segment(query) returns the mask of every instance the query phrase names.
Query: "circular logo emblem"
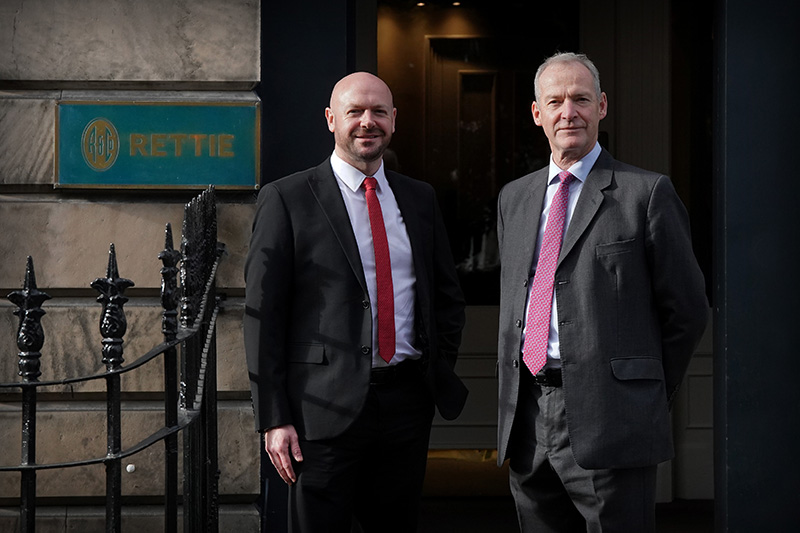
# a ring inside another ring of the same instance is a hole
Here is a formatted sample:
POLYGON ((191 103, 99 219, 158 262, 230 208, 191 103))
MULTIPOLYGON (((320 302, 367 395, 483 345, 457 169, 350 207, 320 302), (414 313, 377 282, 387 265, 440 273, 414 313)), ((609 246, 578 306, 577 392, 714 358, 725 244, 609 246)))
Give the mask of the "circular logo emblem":
POLYGON ((113 165, 117 158, 119 151, 119 138, 117 130, 111 122, 104 118, 96 118, 89 123, 84 130, 82 137, 82 153, 87 165, 98 171, 105 171, 113 165))

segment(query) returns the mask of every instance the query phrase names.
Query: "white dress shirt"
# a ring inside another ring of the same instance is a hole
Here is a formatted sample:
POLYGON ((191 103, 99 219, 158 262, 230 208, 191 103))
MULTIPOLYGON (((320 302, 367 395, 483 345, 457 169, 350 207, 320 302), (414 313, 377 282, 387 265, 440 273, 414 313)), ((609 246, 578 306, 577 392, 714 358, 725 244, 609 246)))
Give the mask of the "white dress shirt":
MULTIPOLYGON (((576 177, 570 185, 568 202, 564 225, 564 234, 565 236, 584 183, 602 151, 600 146, 597 142, 593 149, 579 161, 574 164, 567 170, 576 177)), ((552 201, 557 191, 560 181, 557 176, 563 170, 554 163, 551 153, 548 176, 548 186, 542 212, 540 218, 539 230, 532 264, 530 270, 528 288, 528 298, 525 315, 527 318, 530 302, 530 293, 533 287, 533 280, 552 201)), ((554 290, 547 353, 547 360, 545 368, 561 368, 558 325, 558 316, 555 291, 554 290)), ((523 333, 521 346, 524 345, 524 331, 523 333)))
MULTIPOLYGON (((396 343, 396 352, 389 364, 393 365, 408 359, 418 359, 422 353, 414 347, 415 307, 415 286, 416 280, 411 247, 405 224, 394 195, 386 179, 383 162, 373 177, 377 180, 377 196, 381 206, 388 241, 393 281, 396 343)), ((375 269, 375 259, 369 215, 364 190, 362 186, 365 174, 342 160, 334 153, 331 157, 331 165, 345 204, 357 243, 368 290, 372 315, 372 367, 384 367, 388 365, 380 356, 378 347, 377 302, 377 285, 375 269)))

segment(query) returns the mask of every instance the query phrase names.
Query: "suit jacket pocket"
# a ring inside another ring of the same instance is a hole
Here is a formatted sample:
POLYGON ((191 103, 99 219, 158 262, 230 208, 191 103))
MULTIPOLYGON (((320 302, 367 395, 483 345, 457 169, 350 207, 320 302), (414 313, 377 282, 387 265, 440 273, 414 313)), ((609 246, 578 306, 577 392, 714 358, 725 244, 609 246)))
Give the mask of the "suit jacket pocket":
POLYGON ((635 238, 626 240, 603 244, 596 245, 596 256, 599 257, 631 252, 634 246, 635 238))
POLYGON ((611 364, 612 370, 616 378, 620 380, 664 380, 664 374, 661 359, 654 357, 629 357, 612 359, 611 364))
POLYGON ((322 364, 324 362, 325 348, 323 344, 294 344, 290 346, 288 357, 288 362, 293 363, 322 364))

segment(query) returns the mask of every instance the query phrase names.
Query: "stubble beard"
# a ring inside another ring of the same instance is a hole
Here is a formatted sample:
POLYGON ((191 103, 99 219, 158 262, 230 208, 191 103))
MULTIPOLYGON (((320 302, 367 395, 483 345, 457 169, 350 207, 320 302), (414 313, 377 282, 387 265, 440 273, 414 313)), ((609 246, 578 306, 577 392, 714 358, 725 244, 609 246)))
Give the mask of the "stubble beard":
POLYGON ((350 142, 350 152, 356 160, 366 163, 371 163, 381 159, 382 156, 388 146, 389 142, 385 135, 376 140, 376 144, 374 146, 366 147, 359 147, 359 140, 355 137, 351 137, 350 142))

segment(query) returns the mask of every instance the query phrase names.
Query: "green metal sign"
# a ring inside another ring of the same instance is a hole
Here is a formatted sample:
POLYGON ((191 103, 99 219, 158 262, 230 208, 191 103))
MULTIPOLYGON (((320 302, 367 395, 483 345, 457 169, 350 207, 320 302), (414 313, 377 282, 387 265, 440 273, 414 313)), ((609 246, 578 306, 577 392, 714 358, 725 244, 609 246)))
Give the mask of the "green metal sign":
POLYGON ((58 104, 56 135, 56 186, 63 187, 103 188, 204 188, 212 184, 219 188, 257 188, 260 174, 260 115, 258 101, 216 103, 200 102, 123 102, 63 101, 58 104))

